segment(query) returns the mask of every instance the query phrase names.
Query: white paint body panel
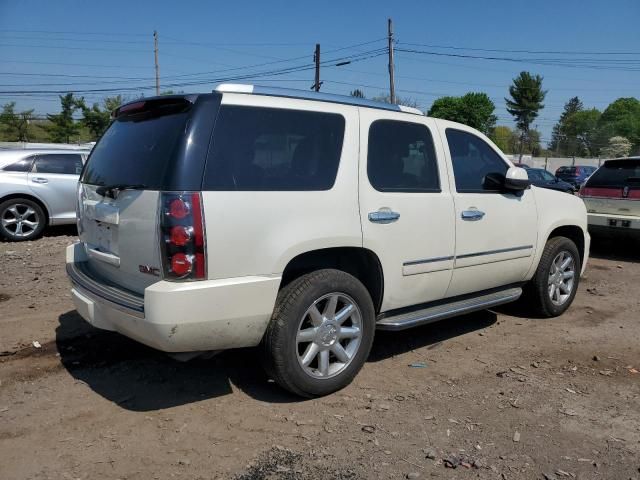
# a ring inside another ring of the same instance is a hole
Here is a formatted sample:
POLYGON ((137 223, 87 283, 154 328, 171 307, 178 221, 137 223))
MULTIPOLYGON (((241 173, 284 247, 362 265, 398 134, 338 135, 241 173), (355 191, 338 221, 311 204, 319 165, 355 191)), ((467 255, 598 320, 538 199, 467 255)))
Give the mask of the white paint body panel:
POLYGON ((429 129, 433 138, 437 157, 442 159, 443 151, 434 120, 426 117, 412 116, 408 118, 404 114, 362 108, 360 112, 360 220, 362 227, 364 247, 376 253, 382 265, 385 282, 382 310, 390 310, 439 299, 445 296, 452 274, 455 236, 454 213, 447 172, 443 161, 438 163, 441 192, 410 193, 377 191, 369 182, 367 170, 368 136, 370 125, 377 120, 396 120, 420 124, 429 129), (381 209, 389 209, 400 214, 400 218, 395 222, 387 224, 369 222, 368 215, 381 209))

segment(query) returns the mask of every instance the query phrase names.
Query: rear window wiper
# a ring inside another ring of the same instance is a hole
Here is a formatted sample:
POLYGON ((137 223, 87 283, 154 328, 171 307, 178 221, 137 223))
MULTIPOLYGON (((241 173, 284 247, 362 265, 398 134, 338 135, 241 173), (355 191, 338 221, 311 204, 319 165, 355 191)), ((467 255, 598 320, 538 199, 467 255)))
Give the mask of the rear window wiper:
POLYGON ((102 196, 107 196, 111 198, 116 198, 119 192, 126 190, 142 190, 147 188, 147 186, 143 184, 115 184, 113 185, 106 185, 100 186, 96 189, 96 193, 102 196))

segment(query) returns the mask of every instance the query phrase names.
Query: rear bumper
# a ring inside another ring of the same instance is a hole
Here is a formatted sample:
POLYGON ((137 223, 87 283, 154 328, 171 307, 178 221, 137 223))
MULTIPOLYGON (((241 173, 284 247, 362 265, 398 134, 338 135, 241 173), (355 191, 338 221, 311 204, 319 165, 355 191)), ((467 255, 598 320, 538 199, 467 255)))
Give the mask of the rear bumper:
POLYGON ((120 289, 116 286, 91 277, 86 265, 87 260, 83 249, 76 244, 67 247, 67 271, 72 284, 72 298, 79 314, 97 328, 116 331, 151 347, 168 352, 185 352, 227 349, 257 345, 261 340, 272 313, 280 282, 280 276, 255 276, 191 282, 174 282, 160 281, 147 287, 142 295, 120 289))
POLYGON ((626 236, 636 238, 640 238, 640 217, 634 216, 629 216, 613 214, 588 214, 588 227, 590 232, 594 235, 619 236, 626 236))

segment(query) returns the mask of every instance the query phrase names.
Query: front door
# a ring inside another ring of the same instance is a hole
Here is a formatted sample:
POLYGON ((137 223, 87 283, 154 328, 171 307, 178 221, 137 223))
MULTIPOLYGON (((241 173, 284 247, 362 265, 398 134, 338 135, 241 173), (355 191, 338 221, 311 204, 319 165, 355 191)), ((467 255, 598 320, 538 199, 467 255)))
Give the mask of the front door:
POLYGON ((380 260, 384 277, 384 292, 382 312, 443 298, 451 278, 454 250, 454 210, 440 141, 434 141, 438 134, 432 119, 416 116, 414 121, 407 121, 408 115, 398 114, 396 119, 387 112, 382 120, 379 111, 362 108, 360 112, 360 178, 359 183, 360 213, 364 246, 377 254, 380 260))
POLYGON ((513 193, 496 190, 496 186, 486 179, 489 173, 504 175, 509 166, 499 153, 481 137, 461 126, 460 128, 446 128, 443 137, 447 144, 453 176, 452 188, 455 207, 456 241, 455 264, 451 284, 447 293, 448 297, 466 294, 523 281, 531 265, 537 242, 537 212, 533 193, 530 189, 513 193))

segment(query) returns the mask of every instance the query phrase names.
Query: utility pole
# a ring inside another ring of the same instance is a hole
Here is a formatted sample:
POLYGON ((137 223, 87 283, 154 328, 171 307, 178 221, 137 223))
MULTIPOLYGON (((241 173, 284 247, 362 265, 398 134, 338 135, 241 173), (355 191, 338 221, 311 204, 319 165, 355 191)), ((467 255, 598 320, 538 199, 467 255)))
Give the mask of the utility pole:
POLYGON ((154 45, 155 67, 155 79, 156 91, 156 95, 160 95, 160 81, 159 74, 158 51, 158 36, 157 31, 154 30, 153 37, 154 35, 154 45))
POLYGON ((316 92, 319 92, 320 88, 320 44, 316 44, 315 49, 314 57, 315 67, 315 82, 313 88, 316 92))
POLYGON ((389 62, 388 66, 389 70, 390 92, 390 103, 395 104, 396 102, 395 92, 394 71, 394 63, 393 40, 393 29, 392 20, 390 17, 388 20, 388 48, 389 62))

